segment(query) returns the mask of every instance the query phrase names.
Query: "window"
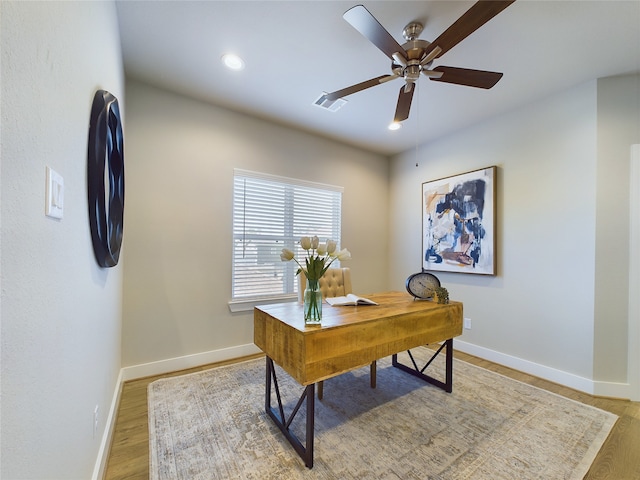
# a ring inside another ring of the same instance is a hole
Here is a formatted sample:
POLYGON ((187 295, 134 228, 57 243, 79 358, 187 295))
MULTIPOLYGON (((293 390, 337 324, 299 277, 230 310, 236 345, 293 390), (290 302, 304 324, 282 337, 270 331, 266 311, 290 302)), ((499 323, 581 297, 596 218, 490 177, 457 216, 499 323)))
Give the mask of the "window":
MULTIPOLYGON (((295 262, 282 262, 280 256, 282 249, 287 248, 295 252, 298 259, 303 258, 303 251, 298 243, 301 236, 317 235, 323 242, 328 238, 340 242, 342 187, 327 185, 236 169, 234 173, 232 295, 230 307, 233 312, 253 308, 252 304, 274 302, 297 298, 298 282, 295 274, 298 267, 295 262)), ((337 260, 333 265, 338 266, 337 260)))

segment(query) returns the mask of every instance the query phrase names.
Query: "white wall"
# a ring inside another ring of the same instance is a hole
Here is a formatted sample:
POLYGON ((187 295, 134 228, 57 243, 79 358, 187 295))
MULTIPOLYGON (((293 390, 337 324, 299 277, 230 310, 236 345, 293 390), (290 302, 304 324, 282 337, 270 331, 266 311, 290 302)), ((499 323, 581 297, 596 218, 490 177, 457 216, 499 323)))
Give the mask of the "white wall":
POLYGON ((595 306, 595 353, 594 376, 597 380, 627 382, 627 358, 629 354, 627 347, 628 329, 628 294, 630 248, 639 248, 629 244, 630 146, 640 142, 640 75, 625 75, 598 80, 598 158, 596 195, 597 207, 595 306))
POLYGON ((106 88, 122 100, 124 84, 115 8, 111 2, 1 2, 2 95, 1 112, 1 247, 2 294, 1 301, 1 478, 6 479, 89 479, 92 475, 120 371, 121 301, 121 267, 105 270, 99 268, 93 255, 89 226, 86 187, 86 164, 89 115, 95 90, 106 88), (60 221, 44 216, 45 168, 47 164, 64 177, 64 217, 60 221), (93 410, 99 405, 98 433, 93 436, 93 410))
MULTIPOLYGON (((233 168, 238 168, 344 186, 342 244, 352 252, 353 259, 344 265, 352 268, 353 286, 360 294, 387 289, 388 159, 287 128, 212 106, 133 81, 127 81, 126 155, 127 161, 126 249, 124 256, 123 362, 127 367, 196 355, 196 363, 208 358, 206 352, 222 352, 223 357, 247 351, 243 347, 253 346, 253 312, 231 314, 228 305, 231 295, 232 209, 233 168)), ((166 369, 166 364, 156 369, 137 371, 145 373, 166 369)))
MULTIPOLYGON (((447 273, 436 273, 453 298, 464 301, 465 316, 472 319, 472 330, 465 330, 458 344, 462 349, 580 389, 595 391, 594 372, 599 372, 597 380, 606 384, 626 380, 626 314, 626 304, 612 306, 606 294, 601 300, 611 315, 605 320, 596 321, 595 303, 597 255, 596 238, 603 238, 603 230, 614 227, 621 258, 628 252, 628 225, 616 218, 600 224, 601 198, 612 193, 612 186, 602 186, 602 171, 612 167, 616 169, 614 179, 624 175, 623 160, 628 174, 630 135, 608 135, 607 151, 625 151, 624 159, 603 157, 598 144, 603 141, 604 124, 616 130, 617 126, 599 115, 605 104, 613 118, 622 115, 634 128, 633 111, 637 119, 640 107, 634 99, 637 82, 626 80, 626 101, 633 100, 625 113, 598 95, 602 83, 593 81, 421 147, 418 152, 408 152, 393 159, 391 173, 391 245, 402 243, 410 248, 391 250, 391 288, 399 288, 409 273, 420 269, 422 256, 420 198, 422 182, 493 165, 498 165, 497 259, 499 273, 494 277, 447 273), (609 356, 595 356, 594 345, 609 356), (606 335, 601 332, 605 328, 614 329, 606 335)), ((624 297, 627 284, 623 278, 629 271, 625 269, 615 276, 616 298, 624 297)), ((628 219, 628 185, 627 181, 622 191, 621 220, 628 219)), ((603 276, 597 280, 599 285, 611 281, 611 277, 603 276)), ((615 82, 615 89, 625 82, 615 82)))

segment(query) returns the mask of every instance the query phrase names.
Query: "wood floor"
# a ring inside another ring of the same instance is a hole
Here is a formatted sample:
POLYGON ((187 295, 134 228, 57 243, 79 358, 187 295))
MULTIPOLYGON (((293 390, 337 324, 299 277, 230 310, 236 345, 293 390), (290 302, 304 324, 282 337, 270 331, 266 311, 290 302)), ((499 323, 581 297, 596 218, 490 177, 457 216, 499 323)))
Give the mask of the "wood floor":
MULTIPOLYGON (((569 398, 612 412, 620 417, 584 479, 591 480, 640 480, 640 403, 591 396, 460 352, 455 352, 455 357, 470 363, 569 398)), ((124 384, 105 477, 108 480, 137 479, 149 479, 149 440, 148 433, 147 386, 157 379, 204 370, 219 365, 234 363, 233 360, 212 365, 207 365, 185 371, 130 381, 124 384)))

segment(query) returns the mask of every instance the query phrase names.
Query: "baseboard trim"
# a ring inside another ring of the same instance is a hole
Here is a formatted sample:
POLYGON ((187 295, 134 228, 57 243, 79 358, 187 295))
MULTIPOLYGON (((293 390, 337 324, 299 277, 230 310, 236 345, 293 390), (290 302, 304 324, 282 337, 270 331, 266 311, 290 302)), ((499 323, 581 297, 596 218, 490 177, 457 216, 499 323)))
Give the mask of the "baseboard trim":
POLYGON ((628 400, 634 400, 631 383, 606 382, 598 381, 594 381, 594 395, 597 396, 628 400))
POLYGON ((460 340, 454 340, 454 348, 463 352, 543 379, 592 395, 625 399, 630 398, 630 385, 624 383, 606 382, 596 381, 563 371, 496 351, 460 340))
POLYGON ((107 462, 109 457, 113 435, 115 428, 116 419, 122 391, 123 377, 123 373, 121 369, 116 382, 115 388, 106 422, 99 449, 92 476, 92 480, 102 480, 106 473, 107 462))
POLYGON ((173 372, 208 364, 242 357, 256 354, 262 351, 254 344, 246 344, 227 348, 167 359, 123 368, 123 381, 125 381, 173 372))

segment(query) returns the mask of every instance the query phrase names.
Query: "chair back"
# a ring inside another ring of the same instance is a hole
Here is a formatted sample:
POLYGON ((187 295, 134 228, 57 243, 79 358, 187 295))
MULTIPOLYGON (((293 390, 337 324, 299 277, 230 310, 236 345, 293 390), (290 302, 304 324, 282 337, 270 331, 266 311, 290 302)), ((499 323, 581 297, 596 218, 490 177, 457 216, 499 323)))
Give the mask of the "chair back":
MULTIPOLYGON (((319 285, 323 298, 342 296, 352 293, 352 286, 349 268, 343 267, 345 268, 329 268, 319 280, 319 285)), ((305 288, 306 290, 306 277, 302 271, 298 276, 299 278, 299 300, 302 301, 305 288)))

